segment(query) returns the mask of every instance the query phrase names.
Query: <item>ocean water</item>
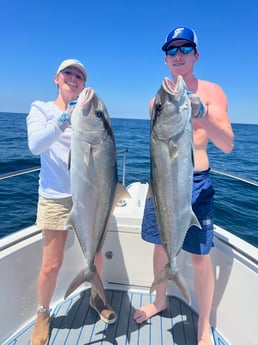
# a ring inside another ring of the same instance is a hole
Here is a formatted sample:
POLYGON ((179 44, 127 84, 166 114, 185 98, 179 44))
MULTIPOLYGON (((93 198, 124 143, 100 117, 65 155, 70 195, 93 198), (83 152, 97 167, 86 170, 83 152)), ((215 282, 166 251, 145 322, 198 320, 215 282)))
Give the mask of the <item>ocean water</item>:
MULTIPOLYGON (((221 173, 212 173, 215 192, 215 223, 257 247, 258 247, 258 161, 258 125, 232 124, 235 136, 235 147, 231 154, 224 154, 213 145, 209 144, 208 149, 210 160, 210 167, 221 173), (254 181, 256 185, 246 183, 242 179, 254 181), (228 174, 237 177, 238 179, 227 176, 228 174)), ((0 237, 8 235, 34 223, 36 215, 38 181, 38 171, 8 179, 0 180, 0 237)), ((135 181, 147 182, 149 178, 149 120, 127 119, 112 118, 112 123, 115 136, 118 155, 118 168, 119 178, 122 183, 123 176, 123 156, 126 155, 126 167, 125 184, 128 185, 135 181)), ((40 165, 39 157, 31 154, 27 147, 26 114, 6 113, 0 113, 0 175, 23 169, 33 168, 40 165)))

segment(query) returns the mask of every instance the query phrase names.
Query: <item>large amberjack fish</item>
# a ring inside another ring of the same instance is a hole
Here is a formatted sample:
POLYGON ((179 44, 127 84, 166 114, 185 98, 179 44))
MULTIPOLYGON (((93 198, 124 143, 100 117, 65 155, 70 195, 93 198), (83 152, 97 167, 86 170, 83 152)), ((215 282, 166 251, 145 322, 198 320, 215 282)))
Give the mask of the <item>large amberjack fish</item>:
POLYGON ((155 97, 151 119, 150 149, 151 163, 151 172, 150 189, 152 193, 153 199, 161 241, 164 247, 168 257, 168 263, 155 279, 151 287, 151 293, 162 280, 173 280, 177 285, 188 302, 191 303, 190 295, 183 278, 177 267, 176 258, 179 253, 188 229, 193 225, 201 227, 192 209, 191 203, 194 160, 191 115, 191 104, 187 93, 187 89, 184 80, 179 75, 176 84, 172 83, 168 78, 164 78, 162 84, 155 97))
POLYGON ((107 110, 104 104, 92 88, 86 88, 81 92, 77 103, 73 111, 71 121, 72 129, 70 167, 71 181, 71 190, 73 202, 73 206, 66 223, 66 229, 73 228, 75 231, 84 255, 86 264, 84 269, 77 275, 68 288, 65 294, 65 298, 84 282, 88 281, 97 292, 106 305, 105 294, 102 282, 96 270, 94 263, 95 254, 101 249, 113 210, 119 200, 123 198, 130 197, 123 185, 118 182, 116 147, 111 122, 107 110))

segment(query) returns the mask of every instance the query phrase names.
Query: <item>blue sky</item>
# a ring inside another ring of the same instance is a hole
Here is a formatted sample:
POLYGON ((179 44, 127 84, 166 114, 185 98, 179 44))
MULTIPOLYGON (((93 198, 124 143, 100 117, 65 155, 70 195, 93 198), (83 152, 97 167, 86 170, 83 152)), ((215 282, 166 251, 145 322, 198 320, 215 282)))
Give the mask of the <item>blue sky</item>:
POLYGON ((239 2, 231 0, 198 0, 194 1, 188 0, 175 1, 171 0, 109 0, 79 0, 75 1, 45 0, 30 1, 10 0, 1 8, 0 32, 1 42, 0 64, 2 89, 0 93, 0 112, 28 112, 31 102, 37 99, 44 100, 54 100, 57 92, 53 80, 54 75, 60 62, 67 58, 77 58, 85 64, 89 75, 87 85, 93 87, 106 104, 111 117, 148 119, 148 103, 157 91, 163 78, 170 75, 165 63, 161 47, 168 32, 179 24, 191 27, 197 32, 199 43, 200 58, 195 68, 195 73, 198 78, 212 81, 221 85, 228 98, 230 120, 234 123, 258 123, 258 47, 257 40, 258 28, 257 24, 258 2, 254 0, 239 2))

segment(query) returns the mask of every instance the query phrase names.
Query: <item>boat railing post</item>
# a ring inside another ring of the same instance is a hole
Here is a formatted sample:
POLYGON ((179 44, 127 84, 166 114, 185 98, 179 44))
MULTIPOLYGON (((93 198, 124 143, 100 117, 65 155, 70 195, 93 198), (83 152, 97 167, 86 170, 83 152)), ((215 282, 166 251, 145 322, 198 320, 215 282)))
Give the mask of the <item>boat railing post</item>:
POLYGON ((126 167, 126 154, 128 151, 128 149, 125 149, 123 152, 123 169, 122 182, 125 187, 125 183, 126 167))
MULTIPOLYGON (((122 176, 122 183, 124 187, 125 185, 126 168, 126 154, 128 151, 128 149, 124 149, 123 151, 118 152, 118 154, 123 153, 123 159, 122 176)), ((120 206, 125 206, 127 205, 127 201, 123 199, 118 202, 117 206, 122 207, 120 206)))

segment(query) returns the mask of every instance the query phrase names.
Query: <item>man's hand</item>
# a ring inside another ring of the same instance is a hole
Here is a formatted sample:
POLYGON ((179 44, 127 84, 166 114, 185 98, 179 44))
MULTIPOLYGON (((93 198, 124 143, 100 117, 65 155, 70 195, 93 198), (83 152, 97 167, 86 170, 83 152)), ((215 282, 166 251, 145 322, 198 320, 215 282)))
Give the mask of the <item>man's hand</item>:
POLYGON ((191 102, 192 112, 192 117, 196 119, 200 119, 201 118, 207 114, 207 108, 203 103, 198 95, 195 94, 190 91, 187 92, 189 98, 191 102))

